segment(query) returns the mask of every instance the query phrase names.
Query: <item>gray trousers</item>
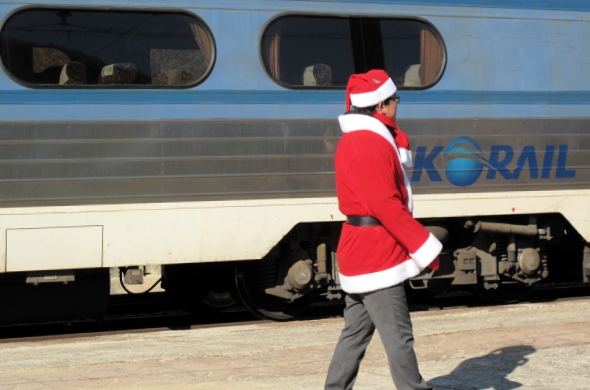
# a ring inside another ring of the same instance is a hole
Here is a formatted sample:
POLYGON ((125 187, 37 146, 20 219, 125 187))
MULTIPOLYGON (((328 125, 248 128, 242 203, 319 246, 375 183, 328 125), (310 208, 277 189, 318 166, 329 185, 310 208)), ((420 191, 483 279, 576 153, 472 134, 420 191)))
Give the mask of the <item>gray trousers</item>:
POLYGON ((325 390, 352 390, 356 379, 361 361, 376 327, 383 342, 387 355, 393 381, 398 390, 422 390, 431 389, 420 375, 416 356, 413 347, 414 341, 411 322, 403 283, 385 289, 363 294, 348 294, 345 299, 346 305, 344 312, 345 326, 336 347, 329 369, 325 385, 325 390))

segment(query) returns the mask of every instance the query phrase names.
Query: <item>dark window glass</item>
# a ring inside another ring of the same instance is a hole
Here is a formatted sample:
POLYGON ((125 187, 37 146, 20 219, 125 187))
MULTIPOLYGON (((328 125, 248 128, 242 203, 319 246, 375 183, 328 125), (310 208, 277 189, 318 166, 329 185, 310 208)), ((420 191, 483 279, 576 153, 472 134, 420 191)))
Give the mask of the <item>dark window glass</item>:
POLYGON ((350 75, 354 73, 362 73, 372 69, 385 69, 399 88, 405 89, 430 87, 437 80, 444 66, 444 58, 442 46, 439 39, 430 26, 423 22, 414 20, 359 18, 286 16, 273 21, 264 32, 261 49, 264 65, 268 73, 276 80, 289 87, 318 88, 344 88, 350 75))
POLYGON ((203 79, 213 62, 214 50, 213 41, 203 23, 191 16, 179 13, 35 9, 22 11, 12 16, 4 25, 0 34, 2 62, 15 78, 23 82, 43 86, 103 86, 110 87, 120 85, 129 87, 146 86, 189 86, 203 79))
POLYGON ((344 18, 294 17, 281 18, 273 22, 266 30, 262 41, 264 62, 268 72, 276 79, 290 86, 325 87, 345 86, 349 77, 354 71, 354 64, 349 21, 344 18))
POLYGON ((428 86, 436 80, 442 70, 443 62, 443 52, 440 42, 430 27, 424 23, 416 21, 390 20, 381 20, 381 33, 383 45, 384 61, 384 68, 398 87, 414 88, 428 86))

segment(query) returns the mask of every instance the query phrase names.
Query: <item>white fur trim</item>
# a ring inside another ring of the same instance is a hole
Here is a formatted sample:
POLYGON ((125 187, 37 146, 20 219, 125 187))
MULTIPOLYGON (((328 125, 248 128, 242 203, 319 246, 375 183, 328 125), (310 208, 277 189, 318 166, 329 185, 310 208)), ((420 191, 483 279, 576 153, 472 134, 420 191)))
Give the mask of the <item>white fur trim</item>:
POLYGON ((412 151, 404 148, 398 148, 401 159, 402 164, 407 167, 409 168, 413 166, 412 155, 412 151))
POLYGON ((369 130, 378 134, 385 138, 394 148, 399 157, 398 149, 390 132, 382 122, 371 116, 360 114, 348 114, 344 115, 340 115, 338 119, 343 133, 348 133, 360 130, 369 130))
MULTIPOLYGON (((407 206, 410 213, 413 213, 413 206, 414 208, 412 190, 410 182, 405 170, 402 169, 404 176, 404 185, 406 189, 408 198, 408 202, 407 206)), ((411 151, 402 148, 398 149, 400 157, 400 160, 402 164, 408 167, 412 167, 412 162, 411 151), (407 161, 409 157, 409 162, 407 161)))
POLYGON ((391 96, 395 93, 397 89, 393 81, 389 78, 384 84, 374 91, 364 93, 356 94, 350 94, 351 104, 357 107, 367 107, 375 105, 391 96))
POLYGON ((423 245, 414 253, 410 255, 419 268, 421 270, 425 268, 432 263, 432 262, 438 255, 442 249, 442 245, 434 235, 430 232, 429 237, 423 245))
POLYGON ((414 261, 408 259, 402 263, 386 270, 373 273, 355 276, 347 276, 339 274, 341 286, 344 291, 348 293, 365 293, 375 291, 393 286, 419 274, 420 270, 414 261))
MULTIPOLYGON (((400 151, 394 141, 393 137, 387 128, 382 122, 375 118, 367 115, 359 114, 347 114, 345 115, 340 115, 338 119, 343 133, 348 133, 360 130, 368 130, 377 133, 386 139, 393 147, 401 163, 402 159, 400 155, 400 151)), ((404 175, 404 185, 406 188, 408 196, 408 202, 407 206, 411 214, 413 211, 413 201, 411 185, 409 180, 402 166, 402 171, 404 175)))
POLYGON ((410 182, 407 175, 405 171, 402 166, 402 170, 404 177, 404 185, 406 189, 407 193, 408 203, 407 201, 407 206, 410 213, 413 213, 413 207, 414 207, 412 190, 410 182))

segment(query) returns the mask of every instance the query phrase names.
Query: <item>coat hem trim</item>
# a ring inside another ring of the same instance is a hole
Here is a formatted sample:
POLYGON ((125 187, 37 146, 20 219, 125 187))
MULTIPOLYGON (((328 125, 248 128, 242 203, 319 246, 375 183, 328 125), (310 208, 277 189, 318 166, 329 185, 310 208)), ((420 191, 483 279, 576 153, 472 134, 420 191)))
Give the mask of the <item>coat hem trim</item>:
POLYGON ((376 291, 396 285, 406 280, 419 274, 420 270, 417 265, 413 260, 409 259, 389 269, 372 273, 353 276, 347 276, 340 273, 340 281, 342 289, 348 293, 366 293, 376 291))

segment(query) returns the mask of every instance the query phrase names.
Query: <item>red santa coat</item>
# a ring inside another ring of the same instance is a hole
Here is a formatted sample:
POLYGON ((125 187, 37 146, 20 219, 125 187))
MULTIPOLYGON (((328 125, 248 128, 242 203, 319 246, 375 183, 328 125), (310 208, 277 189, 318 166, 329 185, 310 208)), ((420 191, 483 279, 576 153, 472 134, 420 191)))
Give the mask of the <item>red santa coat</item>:
POLYGON ((336 185, 340 211, 346 216, 371 216, 379 220, 383 226, 357 227, 344 223, 337 251, 341 285, 344 291, 351 293, 362 293, 374 291, 392 286, 417 275, 435 259, 442 248, 442 244, 419 223, 411 214, 413 206, 410 184, 401 165, 399 152, 392 135, 382 122, 371 116, 359 114, 349 114, 338 117, 344 135, 339 142, 335 156, 336 185))

